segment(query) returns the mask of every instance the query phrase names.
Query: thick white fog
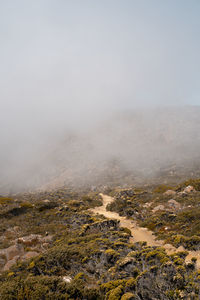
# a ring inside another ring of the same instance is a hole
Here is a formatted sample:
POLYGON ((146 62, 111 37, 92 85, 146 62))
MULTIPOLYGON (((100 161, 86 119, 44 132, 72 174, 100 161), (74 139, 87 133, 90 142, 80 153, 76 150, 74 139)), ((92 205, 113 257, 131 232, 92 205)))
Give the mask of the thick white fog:
POLYGON ((200 3, 194 0, 189 2, 177 0, 161 1, 130 1, 104 1, 80 0, 70 1, 56 0, 17 1, 11 0, 0 2, 0 142, 0 193, 7 189, 16 190, 37 187, 62 174, 66 180, 77 183, 83 179, 92 183, 95 174, 100 173, 105 166, 117 159, 125 170, 133 172, 139 171, 149 175, 167 165, 197 160, 200 143, 199 131, 200 103, 199 77, 200 63, 199 55, 200 51, 200 3))

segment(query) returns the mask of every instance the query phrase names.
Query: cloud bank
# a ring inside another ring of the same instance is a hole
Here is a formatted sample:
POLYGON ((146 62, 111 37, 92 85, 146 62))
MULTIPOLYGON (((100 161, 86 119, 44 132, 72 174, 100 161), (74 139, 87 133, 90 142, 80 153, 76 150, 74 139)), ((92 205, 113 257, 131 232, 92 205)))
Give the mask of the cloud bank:
MULTIPOLYGON (((57 169, 70 167, 85 173, 86 169, 81 164, 92 165, 96 162, 108 161, 112 157, 118 157, 126 166, 141 167, 143 162, 147 165, 152 165, 159 156, 160 163, 167 161, 168 156, 160 154, 154 150, 156 144, 161 154, 165 147, 161 137, 159 143, 155 143, 152 133, 160 129, 161 135, 165 135, 165 131, 177 132, 177 136, 183 136, 182 148, 187 148, 194 140, 187 141, 188 135, 195 137, 198 121, 194 125, 193 118, 182 112, 180 117, 177 107, 188 105, 199 105, 199 97, 200 41, 198 29, 200 25, 199 15, 200 5, 196 0, 189 4, 185 1, 127 1, 123 3, 119 1, 48 1, 44 0, 31 2, 13 0, 0 3, 0 67, 0 135, 1 139, 0 162, 0 179, 3 185, 9 183, 14 186, 32 185, 39 184, 50 173, 56 174, 57 169), (171 117, 151 111, 153 107, 161 107, 164 111, 165 106, 174 106, 176 118, 171 122, 171 117), (73 148, 66 140, 72 141, 74 136, 80 141, 73 148), (180 123, 187 124, 191 122, 190 129, 182 132, 180 123), (123 113, 127 116, 127 110, 133 116, 128 118, 130 122, 119 116, 123 113), (107 130, 108 120, 114 122, 107 130), (140 113, 148 108, 152 113, 140 113), (141 116, 134 119, 135 110, 141 116), (151 151, 143 153, 145 147, 151 151), (57 156, 61 152, 62 160, 57 156)), ((169 151, 180 153, 174 143, 169 151)), ((193 148, 197 150, 196 141, 193 148)))

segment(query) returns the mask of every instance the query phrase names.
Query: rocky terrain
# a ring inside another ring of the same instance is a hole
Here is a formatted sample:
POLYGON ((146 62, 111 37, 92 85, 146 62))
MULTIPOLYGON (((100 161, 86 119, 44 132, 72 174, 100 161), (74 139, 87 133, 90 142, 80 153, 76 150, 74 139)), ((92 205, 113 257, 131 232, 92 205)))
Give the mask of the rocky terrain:
POLYGON ((200 239, 199 234, 200 226, 199 215, 200 183, 199 179, 192 179, 183 182, 176 186, 159 185, 155 186, 146 186, 145 189, 140 188, 138 191, 131 189, 130 191, 116 190, 111 192, 115 197, 116 201, 109 205, 109 209, 116 211, 121 215, 127 216, 129 218, 137 221, 140 226, 146 227, 150 230, 154 231, 155 235, 160 239, 164 239, 166 243, 171 243, 176 247, 183 246, 188 250, 200 250, 200 239))
POLYGON ((200 236, 198 227, 199 179, 182 182, 177 186, 156 185, 134 186, 128 188, 101 186, 94 188, 75 188, 63 187, 50 191, 16 194, 0 197, 0 217, 1 221, 0 242, 0 300, 15 299, 106 299, 112 300, 125 299, 149 300, 154 299, 200 299, 200 271, 196 255, 200 246, 200 236), (101 191, 112 196, 112 201, 107 197, 100 195, 101 191), (172 251, 168 251, 166 244, 173 245, 172 251), (152 242, 146 238, 151 230, 152 242), (187 259, 189 250, 193 255, 187 259), (149 231, 140 228, 140 226, 147 227, 149 231), (160 240, 156 241, 153 232, 160 240), (132 221, 133 228, 128 228, 132 221), (140 236, 141 230, 145 233, 140 236))

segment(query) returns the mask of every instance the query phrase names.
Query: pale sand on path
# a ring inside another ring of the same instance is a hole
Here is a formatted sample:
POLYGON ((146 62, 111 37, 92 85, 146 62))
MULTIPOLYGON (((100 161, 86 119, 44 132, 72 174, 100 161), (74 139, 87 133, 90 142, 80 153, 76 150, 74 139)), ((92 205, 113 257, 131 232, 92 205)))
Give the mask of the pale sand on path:
MULTIPOLYGON (((156 240, 155 236, 152 231, 142 227, 139 227, 135 221, 128 219, 125 217, 119 215, 118 213, 109 211, 106 210, 106 206, 114 201, 114 198, 103 194, 100 194, 103 200, 103 205, 99 207, 95 207, 94 209, 89 210, 95 214, 101 214, 110 219, 115 219, 120 221, 120 226, 128 228, 131 232, 132 236, 130 239, 131 242, 139 242, 144 241, 146 242, 148 246, 154 246, 166 248, 165 249, 168 255, 169 254, 180 251, 185 250, 182 246, 178 248, 176 248, 173 246, 169 244, 164 244, 164 240, 156 240)), ((196 264, 197 268, 200 268, 200 252, 199 250, 197 251, 188 251, 188 255, 185 260, 187 262, 191 261, 192 256, 193 258, 194 256, 197 260, 196 264)))

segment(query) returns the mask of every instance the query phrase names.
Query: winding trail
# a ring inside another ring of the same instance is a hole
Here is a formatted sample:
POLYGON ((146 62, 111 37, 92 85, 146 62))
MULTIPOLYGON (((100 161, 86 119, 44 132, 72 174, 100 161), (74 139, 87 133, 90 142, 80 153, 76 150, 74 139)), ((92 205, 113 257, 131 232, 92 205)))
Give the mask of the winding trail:
MULTIPOLYGON (((103 194, 100 194, 103 200, 103 205, 99 207, 95 207, 94 209, 89 210, 95 214, 101 214, 108 218, 112 219, 116 219, 120 221, 120 226, 128 228, 131 232, 132 236, 130 239, 131 242, 136 242, 143 241, 147 242, 148 247, 149 246, 153 246, 162 247, 166 249, 167 254, 175 253, 176 252, 185 250, 184 247, 180 246, 179 248, 176 248, 170 244, 164 244, 164 240, 156 240, 156 238, 152 231, 149 231, 147 228, 139 227, 136 222, 119 215, 118 213, 109 211, 106 210, 106 206, 114 201, 114 198, 103 194)), ((196 266, 199 270, 200 268, 200 251, 189 251, 187 250, 189 254, 188 255, 185 260, 186 262, 190 262, 192 257, 194 257, 197 259, 196 266)))

